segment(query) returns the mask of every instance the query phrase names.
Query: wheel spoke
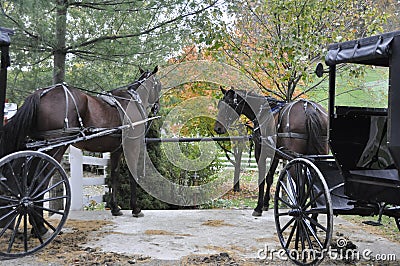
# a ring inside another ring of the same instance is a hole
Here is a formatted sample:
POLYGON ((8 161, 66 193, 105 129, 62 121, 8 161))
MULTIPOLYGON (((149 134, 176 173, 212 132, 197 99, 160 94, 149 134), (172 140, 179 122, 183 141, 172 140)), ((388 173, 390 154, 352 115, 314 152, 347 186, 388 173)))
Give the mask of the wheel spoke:
POLYGON ((306 202, 312 191, 314 186, 315 178, 312 178, 312 175, 309 173, 307 173, 307 177, 310 181, 310 183, 307 188, 307 192, 306 192, 304 197, 301 203, 301 206, 303 206, 307 203, 306 202))
POLYGON ((285 247, 285 249, 288 249, 290 244, 295 231, 297 226, 297 221, 296 221, 293 226, 290 233, 287 241, 285 247))
POLYGON ((305 218, 312 223, 312 224, 316 226, 325 232, 327 232, 327 228, 322 225, 310 217, 306 215, 305 218))
POLYGON ((31 220, 32 227, 36 237, 38 237, 39 240, 42 245, 44 242, 42 238, 41 234, 38 229, 38 226, 35 219, 34 218, 35 215, 31 212, 33 211, 29 211, 30 216, 32 217, 31 220))
POLYGON ((7 251, 9 253, 11 253, 12 247, 14 243, 16 235, 18 231, 18 229, 21 223, 22 217, 22 215, 20 215, 19 214, 18 219, 13 229, 13 232, 10 238, 10 239, 7 251))
POLYGON ((27 215, 28 214, 24 213, 23 218, 24 226, 23 230, 24 246, 24 251, 27 252, 28 250, 28 222, 27 215))
POLYGON ((29 157, 25 157, 25 160, 22 166, 22 173, 21 177, 22 187, 22 193, 21 197, 29 196, 26 194, 28 190, 28 182, 30 169, 29 168, 31 164, 32 157, 30 155, 29 157))
POLYGON ((297 201, 299 204, 302 200, 302 189, 301 180, 302 172, 303 168, 302 165, 296 164, 293 166, 295 167, 295 171, 296 175, 295 177, 296 191, 296 195, 297 201))
POLYGON ((323 250, 323 245, 319 239, 316 233, 309 223, 305 222, 303 223, 308 227, 306 228, 310 231, 314 238, 317 242, 321 250, 322 248, 323 250))
POLYGON ((289 216, 289 212, 283 212, 276 214, 278 217, 285 216, 289 216))
MULTIPOLYGON (((1 186, 8 192, 13 196, 16 198, 17 198, 21 197, 17 194, 21 194, 21 192, 17 193, 6 184, 7 183, 3 181, 2 182, 0 178, 0 186, 1 186)), ((17 189, 20 190, 18 187, 19 186, 17 182, 16 185, 17 183, 17 189)))
POLYGON ((297 195, 296 195, 297 193, 293 183, 293 179, 289 172, 288 171, 288 175, 286 180, 287 180, 290 186, 292 193, 290 193, 286 190, 288 194, 291 194, 292 195, 293 201, 292 201, 295 206, 298 202, 297 199, 297 195), (296 197, 293 198, 293 196, 294 196, 296 197))
POLYGON ((53 189, 54 188, 65 182, 64 180, 60 180, 60 181, 51 186, 46 189, 42 191, 38 194, 33 197, 33 200, 35 200, 42 196, 53 189))
POLYGON ((65 213, 61 211, 56 210, 44 207, 37 205, 34 207, 37 209, 39 209, 50 212, 50 213, 55 214, 64 215, 65 213))
POLYGON ((322 195, 324 194, 324 191, 320 191, 313 199, 309 199, 311 200, 302 208, 304 211, 313 204, 316 203, 317 199, 322 195))
POLYGON ((69 197, 65 195, 61 196, 59 196, 55 197, 42 199, 38 200, 35 200, 34 203, 41 203, 48 202, 61 199, 66 199, 69 197))
MULTIPOLYGON (((14 214, 14 216, 11 220, 10 218, 9 220, 3 228, 0 233, 0 237, 2 236, 15 220, 18 214, 14 209, 13 211, 8 214, 7 216, 12 216, 10 215, 14 214)), ((4 221, 3 220, 5 216, 4 216, 0 218, 0 221, 4 221)))
MULTIPOLYGON (((15 173, 13 165, 12 166, 11 162, 8 162, 7 165, 11 172, 11 174, 16 185, 18 192, 18 194, 22 194, 22 190, 20 185, 20 181, 17 177, 15 173)), ((9 192, 11 192, 15 194, 13 191, 9 190, 9 192)))
POLYGON ((43 216, 34 209, 32 209, 32 215, 40 219, 40 221, 44 223, 50 228, 51 228, 54 233, 56 230, 56 228, 45 219, 44 218, 43 216))
POLYGON ((286 186, 283 181, 279 181, 281 186, 286 193, 286 194, 291 202, 292 202, 293 205, 296 205, 296 200, 293 196, 293 194, 289 192, 287 187, 286 186))
POLYGON ((49 179, 53 176, 53 174, 56 169, 56 167, 53 167, 46 175, 37 186, 33 192, 31 193, 32 197, 36 197, 36 193, 38 193, 41 188, 48 183, 49 179))
POLYGON ((276 199, 283 203, 288 207, 293 209, 294 208, 296 207, 285 200, 280 197, 279 197, 276 199))
POLYGON ((3 201, 10 202, 19 203, 19 200, 14 198, 11 198, 6 196, 0 195, 0 200, 5 200, 3 201))
POLYGON ((280 229, 280 233, 282 234, 293 222, 294 220, 295 222, 295 218, 294 217, 290 220, 288 220, 290 221, 286 223, 285 226, 280 229))
POLYGON ((300 221, 296 220, 297 227, 295 239, 295 245, 294 249, 297 250, 299 250, 299 236, 301 229, 301 225, 300 227, 299 222, 300 221))
POLYGON ((305 223, 307 222, 303 220, 302 224, 303 228, 303 229, 306 233, 305 232, 307 242, 310 249, 313 249, 313 247, 311 239, 308 233, 307 234, 307 230, 304 226, 304 222, 305 223))
POLYGON ((28 195, 31 195, 32 191, 32 190, 35 186, 36 182, 38 181, 39 177, 41 177, 47 167, 49 166, 50 162, 48 161, 40 160, 40 161, 37 166, 33 177, 31 183, 30 187, 28 189, 28 195), (45 164, 42 163, 45 162, 45 164), (39 169, 39 173, 38 171, 39 169), (42 164, 44 165, 41 165, 42 164))

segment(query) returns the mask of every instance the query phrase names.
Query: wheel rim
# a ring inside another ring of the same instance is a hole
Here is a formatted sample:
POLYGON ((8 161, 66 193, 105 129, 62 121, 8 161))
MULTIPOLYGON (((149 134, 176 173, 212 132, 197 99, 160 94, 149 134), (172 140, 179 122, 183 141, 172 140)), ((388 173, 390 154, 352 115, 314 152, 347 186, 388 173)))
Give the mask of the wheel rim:
POLYGON ((58 162, 51 157, 43 153, 34 151, 23 151, 11 154, 5 157, 0 160, 0 256, 11 257, 17 257, 31 254, 39 250, 51 242, 60 232, 67 218, 69 211, 71 199, 70 188, 67 175, 58 162), (55 192, 63 191, 61 196, 54 196, 55 192), (61 206, 54 207, 54 202, 61 202, 61 206))
POLYGON ((300 158, 291 161, 286 166, 279 177, 276 189, 274 203, 275 219, 278 236, 281 244, 285 250, 288 257, 296 263, 302 265, 313 264, 323 259, 323 255, 329 246, 332 235, 332 222, 333 218, 330 194, 326 183, 319 169, 312 163, 305 159, 300 158))

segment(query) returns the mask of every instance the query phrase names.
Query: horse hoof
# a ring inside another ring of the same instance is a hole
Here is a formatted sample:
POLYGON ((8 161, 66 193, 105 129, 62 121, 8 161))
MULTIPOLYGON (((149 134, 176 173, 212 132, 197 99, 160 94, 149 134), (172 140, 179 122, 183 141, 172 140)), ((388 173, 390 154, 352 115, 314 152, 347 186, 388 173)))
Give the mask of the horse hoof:
POLYGON ((124 213, 120 210, 116 211, 111 211, 112 216, 122 216, 123 214, 124 213))
POLYGON ((132 216, 137 218, 144 217, 143 211, 142 213, 141 211, 138 213, 133 213, 132 211, 132 216))
POLYGON ((259 211, 254 210, 252 214, 252 216, 258 217, 262 216, 262 212, 257 212, 259 211))
POLYGON ((264 206, 262 210, 264 211, 268 211, 269 209, 269 207, 268 206, 264 206))

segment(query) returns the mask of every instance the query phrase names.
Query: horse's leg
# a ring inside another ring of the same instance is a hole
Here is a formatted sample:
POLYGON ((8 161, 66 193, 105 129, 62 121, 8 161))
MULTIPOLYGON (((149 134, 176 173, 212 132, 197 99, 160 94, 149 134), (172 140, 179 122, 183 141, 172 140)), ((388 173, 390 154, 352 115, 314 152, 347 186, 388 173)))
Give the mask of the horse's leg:
POLYGON ((119 216, 123 215, 123 214, 120 208, 117 203, 116 194, 118 190, 119 184, 119 171, 120 161, 122 153, 122 149, 118 149, 118 150, 111 153, 110 156, 111 179, 111 198, 109 203, 110 205, 111 210, 111 214, 114 216, 119 216))
MULTIPOLYGON (((36 212, 37 215, 31 215, 29 216, 29 220, 30 224, 35 226, 33 227, 31 231, 32 235, 38 237, 37 233, 41 236, 42 236, 47 233, 48 230, 44 224, 43 214, 43 210, 37 207, 36 212)), ((48 152, 48 155, 52 156, 58 163, 60 163, 67 148, 68 147, 60 147, 62 148, 54 149, 48 152)), ((55 205, 55 206, 50 205, 51 210, 52 209, 60 209, 62 206, 55 205)), ((53 169, 48 169, 44 172, 43 176, 45 176, 47 172, 52 170, 53 169)), ((45 195, 41 195, 38 199, 43 199, 45 195)), ((50 184, 46 184, 45 188, 47 188, 50 184)), ((51 203, 55 204, 59 204, 56 202, 51 202, 51 203)), ((39 204, 43 207, 43 203, 39 204)))
POLYGON ((138 207, 137 200, 137 183, 135 179, 130 172, 130 183, 131 195, 130 204, 132 211, 132 216, 135 217, 142 217, 145 215, 140 211, 142 210, 138 207))
POLYGON ((263 211, 268 211, 269 207, 270 195, 270 190, 272 185, 275 172, 279 162, 279 159, 276 157, 278 156, 274 156, 270 167, 268 173, 266 177, 266 182, 267 186, 264 199, 263 207, 263 211))
POLYGON ((254 216, 260 216, 262 215, 263 207, 264 194, 265 184, 266 164, 266 156, 261 154, 261 146, 259 143, 255 143, 255 156, 258 166, 258 184, 259 189, 258 194, 258 198, 257 205, 252 214, 254 216))

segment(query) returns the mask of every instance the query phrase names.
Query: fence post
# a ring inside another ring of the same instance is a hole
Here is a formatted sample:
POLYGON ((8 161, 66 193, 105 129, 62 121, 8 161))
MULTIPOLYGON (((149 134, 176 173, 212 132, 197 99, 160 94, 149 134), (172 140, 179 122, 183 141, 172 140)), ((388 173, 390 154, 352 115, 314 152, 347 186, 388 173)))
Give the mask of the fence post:
POLYGON ((83 202, 82 193, 83 195, 83 154, 81 150, 72 146, 70 146, 69 160, 70 164, 71 178, 71 210, 82 210, 83 202))

